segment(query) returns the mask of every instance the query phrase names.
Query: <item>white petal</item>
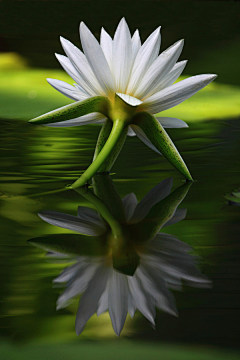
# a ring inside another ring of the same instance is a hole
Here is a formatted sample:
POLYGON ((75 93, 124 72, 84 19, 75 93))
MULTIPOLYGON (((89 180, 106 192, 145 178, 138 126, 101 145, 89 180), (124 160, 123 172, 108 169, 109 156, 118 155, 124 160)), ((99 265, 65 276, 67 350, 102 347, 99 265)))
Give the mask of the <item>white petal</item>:
POLYGON ((140 201, 136 207, 132 217, 131 217, 130 221, 131 223, 135 223, 140 221, 146 216, 153 206, 162 200, 170 194, 172 186, 173 180, 173 178, 167 178, 158 184, 148 192, 146 196, 140 201))
POLYGON ((127 135, 133 137, 131 136, 136 136, 135 132, 132 130, 131 126, 129 126, 128 129, 127 135))
POLYGON ((156 117, 156 118, 164 128, 185 128, 189 126, 182 120, 176 118, 164 117, 156 117))
POLYGON ((142 101, 132 96, 125 94, 117 92, 116 93, 123 101, 129 105, 134 107, 138 106, 143 103, 142 101))
POLYGON ((105 95, 111 94, 114 92, 115 88, 111 72, 108 64, 100 45, 93 35, 87 27, 82 21, 80 27, 80 34, 82 46, 87 59, 90 66, 99 84, 103 90, 105 95))
MULTIPOLYGON (((152 262, 151 266, 155 267, 156 272, 158 268, 161 272, 161 273, 165 273, 166 279, 169 278, 182 279, 188 282, 203 283, 209 284, 209 280, 204 277, 201 273, 196 266, 196 258, 190 254, 184 252, 176 251, 171 250, 166 247, 160 252, 154 256, 151 257, 151 260, 149 260, 149 265, 151 261, 152 262)), ((155 252, 152 249, 151 252, 155 252)))
POLYGON ((45 126, 50 127, 71 127, 85 125, 97 122, 101 122, 107 119, 101 114, 97 113, 92 113, 80 117, 69 120, 58 122, 50 124, 46 124, 45 126))
POLYGON ((141 41, 140 37, 139 32, 140 31, 136 30, 132 38, 132 60, 134 61, 138 52, 141 47, 141 41))
POLYGON ((120 273, 116 271, 113 271, 109 283, 109 295, 108 300, 109 314, 112 322, 113 328, 117 336, 119 336, 121 332, 125 322, 127 314, 128 308, 128 293, 127 276, 120 273))
POLYGON ((110 69, 112 69, 112 39, 108 33, 106 32, 104 28, 102 28, 101 31, 100 40, 100 44, 106 59, 108 63, 110 69))
POLYGON ((131 127, 132 129, 139 138, 140 139, 148 146, 153 150, 159 154, 161 155, 161 154, 157 148, 153 145, 143 131, 139 126, 132 124, 131 123, 131 127))
POLYGON ((162 89, 167 87, 171 85, 176 81, 183 71, 187 63, 187 60, 185 60, 175 64, 171 70, 164 78, 161 82, 161 85, 159 91, 162 89))
POLYGON ((135 94, 135 96, 140 98, 144 98, 148 97, 157 92, 161 89, 161 83, 164 78, 169 72, 172 68, 176 62, 182 50, 184 42, 185 41, 181 40, 169 48, 160 54, 160 55, 154 62, 148 70, 142 80, 135 94))
POLYGON ((92 95, 99 95, 103 94, 103 90, 99 84, 91 69, 85 56, 80 50, 69 41, 65 39, 62 37, 60 37, 61 42, 64 50, 73 65, 77 71, 81 79, 81 82, 77 82, 92 95))
POLYGON ((47 80, 49 84, 61 93, 66 96, 73 100, 77 101, 86 99, 88 97, 86 93, 83 93, 75 87, 63 81, 59 81, 61 80, 47 78, 46 80, 47 80))
POLYGON ((153 95, 144 102, 140 107, 141 108, 153 114, 166 110, 170 108, 179 104, 190 97, 196 93, 215 79, 218 75, 208 74, 200 75, 194 76, 179 82, 164 89, 153 95))
POLYGON ((120 22, 115 33, 113 43, 113 48, 112 69, 115 83, 117 91, 124 93, 126 89, 132 67, 132 44, 131 35, 127 24, 124 17, 120 22))
POLYGON ((150 35, 141 47, 136 56, 131 74, 131 75, 127 89, 127 93, 131 93, 134 94, 141 81, 147 70, 155 60, 159 52, 160 46, 160 26, 150 35))
POLYGON ((62 213, 53 211, 43 211, 38 214, 40 218, 41 218, 45 221, 55 226, 61 227, 67 229, 78 232, 79 233, 87 235, 96 236, 103 234, 104 230, 104 228, 94 223, 93 221, 80 219, 78 217, 67 214, 62 213))
POLYGON ((58 310, 62 308, 67 306, 70 299, 71 299, 85 291, 87 287, 89 282, 94 275, 98 270, 99 265, 93 264, 89 264, 83 263, 79 269, 74 277, 74 278, 67 286, 65 290, 59 297, 57 301, 57 308, 58 310))
POLYGON ((75 327, 77 335, 81 333, 85 325, 88 320, 97 310, 99 300, 101 296, 105 289, 107 282, 109 274, 109 269, 104 267, 100 267, 95 273, 88 285, 87 289, 81 298, 80 303, 77 314, 76 319, 75 327))
MULTIPOLYGON (((82 78, 72 64, 70 60, 66 56, 58 54, 55 54, 56 57, 59 62, 63 68, 69 75, 72 79, 78 83, 79 85, 83 83, 84 85, 82 78)), ((87 96, 94 95, 92 92, 88 92, 87 90, 82 87, 81 86, 81 90, 86 93, 87 96)))
POLYGON ((168 226, 172 225, 182 220, 186 217, 187 209, 177 209, 175 213, 172 218, 163 225, 162 228, 168 226))
POLYGON ((138 203, 136 196, 134 193, 129 193, 131 194, 126 195, 122 200, 125 212, 127 222, 128 221, 129 221, 133 214, 136 207, 138 203))

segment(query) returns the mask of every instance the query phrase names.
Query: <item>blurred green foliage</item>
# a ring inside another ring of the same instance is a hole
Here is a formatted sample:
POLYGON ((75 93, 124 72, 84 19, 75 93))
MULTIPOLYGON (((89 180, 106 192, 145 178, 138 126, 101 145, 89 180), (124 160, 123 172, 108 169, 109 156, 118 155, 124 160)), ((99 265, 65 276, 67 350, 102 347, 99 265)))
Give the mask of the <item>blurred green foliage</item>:
MULTIPOLYGON (((65 105, 71 103, 72 101, 55 90, 47 83, 46 78, 55 78, 72 84, 73 80, 62 70, 44 69, 36 69, 27 67, 25 59, 14 53, 0 54, 0 76, 1 80, 0 97, 0 117, 5 118, 12 118, 28 120, 44 113, 65 105)), ((167 116, 180 118, 188 122, 207 119, 222 119, 240 116, 240 87, 214 83, 210 84, 195 95, 178 106, 158 114, 158 116, 167 116)), ((187 77, 180 77, 180 81, 187 77)))

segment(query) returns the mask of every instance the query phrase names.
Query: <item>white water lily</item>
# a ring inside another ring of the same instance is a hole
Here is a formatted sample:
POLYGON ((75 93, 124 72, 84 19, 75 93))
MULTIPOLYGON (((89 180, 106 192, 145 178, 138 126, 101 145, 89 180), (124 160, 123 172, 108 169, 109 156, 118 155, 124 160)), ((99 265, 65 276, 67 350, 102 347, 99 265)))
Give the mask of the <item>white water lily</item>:
MULTIPOLYGON (((108 255, 95 257, 85 256, 74 256, 75 264, 67 268, 55 279, 53 283, 63 283, 66 288, 57 300, 57 309, 67 306, 72 298, 82 294, 76 319, 76 331, 79 335, 83 330, 86 323, 95 312, 99 315, 108 310, 115 333, 120 336, 128 312, 132 318, 137 309, 155 326, 156 307, 173 315, 177 315, 174 297, 169 289, 176 289, 181 290, 182 281, 191 286, 208 287, 211 282, 196 268, 196 258, 188 252, 193 249, 170 234, 157 233, 152 240, 140 246, 138 252, 140 262, 133 276, 128 276, 117 271, 113 268, 111 259, 108 255)), ((92 236, 100 236, 105 233, 109 235, 109 230, 98 214, 94 210, 84 207, 78 207, 78 217, 51 211, 45 211, 38 214, 41 218, 51 224, 92 236)), ((170 193, 172 185, 172 178, 163 181, 153 188, 139 203, 134 193, 129 194, 122 199, 127 224, 138 224, 144 219, 154 205, 166 198, 170 193)), ((174 208, 170 217, 168 215, 161 227, 169 226, 185 218, 187 210, 174 208)), ((47 255, 51 258, 67 259, 69 255, 53 251, 47 255)))
MULTIPOLYGON (((53 79, 46 79, 54 88, 66 96, 76 101, 81 101, 94 96, 105 96, 113 101, 116 93, 127 103, 133 106, 140 106, 140 110, 155 114, 177 105, 194 94, 214 79, 217 75, 198 75, 172 85, 181 74, 186 65, 187 61, 177 62, 182 50, 184 41, 180 40, 159 55, 161 36, 159 27, 150 35, 142 45, 138 29, 131 38, 131 35, 127 24, 124 18, 120 21, 113 39, 102 27, 99 43, 84 23, 80 23, 80 36, 84 54, 69 41, 61 37, 62 46, 67 56, 56 54, 58 60, 66 72, 72 77, 76 84, 70 85, 62 81, 53 79)), ((94 122, 103 122, 107 118, 99 113, 92 113, 78 118, 47 125, 54 127, 65 127, 83 125, 94 122)), ((174 118, 162 117, 157 120, 166 128, 179 128, 188 126, 184 121, 174 118)), ((139 133, 138 127, 130 124, 128 134, 132 136, 139 133)))
POLYGON ((186 123, 179 119, 162 117, 156 119, 153 115, 177 105, 189 98, 216 78, 214 74, 197 75, 174 84, 186 65, 186 61, 177 62, 183 47, 183 39, 177 42, 159 55, 160 45, 160 26, 151 34, 142 45, 138 29, 132 37, 124 17, 120 22, 113 38, 102 28, 99 43, 84 23, 80 23, 80 36, 84 54, 68 40, 61 38, 63 48, 67 56, 56 55, 59 62, 77 84, 71 85, 59 80, 48 79, 49 83, 56 89, 76 102, 30 120, 30 122, 56 127, 64 127, 88 124, 94 122, 103 122, 104 126, 98 141, 93 162, 82 176, 71 186, 75 188, 83 186, 101 167, 101 171, 109 171, 115 160, 123 144, 127 133, 132 136, 136 135, 147 145, 155 151, 165 156, 188 180, 193 180, 183 160, 169 137, 163 128, 179 127, 187 127, 186 123), (108 163, 103 170, 102 166, 108 157, 108 163))

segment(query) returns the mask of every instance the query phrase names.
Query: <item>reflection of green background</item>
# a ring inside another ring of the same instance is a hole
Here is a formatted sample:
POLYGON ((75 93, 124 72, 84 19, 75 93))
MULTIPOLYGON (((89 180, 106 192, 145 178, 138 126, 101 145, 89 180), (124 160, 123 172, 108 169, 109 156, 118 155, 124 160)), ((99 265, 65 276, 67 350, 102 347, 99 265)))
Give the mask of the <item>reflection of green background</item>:
MULTIPOLYGON (((176 294, 180 315, 179 320, 158 312, 156 331, 152 330, 146 320, 139 316, 133 321, 129 318, 122 336, 205 345, 238 346, 239 332, 239 247, 237 239, 239 234, 239 208, 225 206, 222 194, 239 186, 239 122, 235 120, 239 115, 239 86, 240 82, 239 61, 239 31, 240 11, 238 2, 162 1, 6 1, 0 3, 0 50, 5 53, 14 52, 15 54, 0 55, 0 103, 1 131, 1 227, 2 231, 0 257, 1 336, 17 340, 21 343, 28 340, 51 342, 76 341, 76 345, 57 348, 32 345, 21 352, 8 345, 1 345, 7 360, 16 358, 16 353, 29 359, 46 352, 54 357, 69 351, 70 356, 80 356, 92 348, 92 343, 84 345, 81 354, 79 340, 114 336, 107 316, 91 319, 82 337, 76 338, 74 331, 74 315, 76 311, 77 301, 69 308, 56 313, 55 304, 59 289, 51 289, 51 282, 64 265, 56 266, 45 262, 42 251, 31 248, 25 244, 28 238, 58 231, 49 225, 43 223, 36 215, 38 211, 49 209, 75 214, 79 202, 75 195, 63 193, 29 200, 28 195, 58 188, 72 182, 90 162, 99 129, 97 125, 67 129, 51 129, 44 127, 34 127, 26 123, 27 119, 65 104, 70 101, 49 86, 44 78, 51 77, 72 82, 61 69, 52 53, 56 52, 63 53, 59 40, 59 34, 79 45, 78 27, 80 20, 84 20, 97 37, 102 24, 112 35, 121 16, 125 16, 132 31, 139 28, 144 40, 158 25, 162 25, 162 50, 181 38, 185 38, 185 45, 181 59, 190 59, 184 74, 217 73, 219 76, 214 83, 186 102, 168 112, 169 116, 175 116, 187 121, 191 127, 169 132, 198 182, 194 184, 182 207, 188 208, 187 219, 167 231, 194 246, 198 254, 202 255, 203 271, 215 281, 213 290, 200 291, 187 288, 185 293, 176 294)), ((128 139, 113 169, 117 174, 114 179, 122 196, 134 190, 139 200, 155 185, 165 177, 174 176, 175 187, 181 184, 181 178, 170 165, 137 139, 128 139)), ((164 359, 198 359, 189 349, 155 347, 152 343, 150 348, 164 359)), ((140 359, 139 351, 150 358, 149 346, 143 347, 131 343, 122 345, 125 356, 140 359)), ((201 354, 197 348, 199 359, 222 359, 218 351, 210 356, 201 354)), ((97 355, 111 353, 111 347, 96 348, 97 355)), ((230 355, 223 352, 222 357, 230 359, 230 355)))
POLYGON ((196 350, 190 347, 183 347, 175 345, 159 345, 153 344, 149 345, 140 343, 120 342, 104 342, 102 343, 83 343, 80 345, 55 345, 33 346, 17 348, 12 348, 8 345, 1 345, 2 360, 29 359, 41 360, 44 359, 48 360, 55 359, 67 359, 71 360, 80 358, 82 359, 97 360, 108 360, 112 359, 119 360, 125 359, 134 360, 144 360, 147 358, 154 360, 162 359, 167 360, 173 360, 177 359, 182 360, 225 360, 226 358, 229 360, 239 360, 238 353, 233 351, 229 352, 212 349, 207 350, 199 348, 196 350))

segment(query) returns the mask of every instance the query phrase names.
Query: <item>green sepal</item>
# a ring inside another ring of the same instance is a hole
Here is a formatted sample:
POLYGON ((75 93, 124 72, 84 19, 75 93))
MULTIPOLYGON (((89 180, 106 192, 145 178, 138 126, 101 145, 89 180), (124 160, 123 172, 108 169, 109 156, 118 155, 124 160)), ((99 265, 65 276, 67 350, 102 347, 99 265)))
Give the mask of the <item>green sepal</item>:
POLYGON ((145 218, 140 222, 135 224, 129 225, 129 231, 131 232, 134 239, 138 239, 134 242, 138 243, 145 242, 151 240, 160 230, 165 223, 171 219, 175 212, 178 206, 183 200, 187 194, 193 182, 188 182, 176 189, 169 195, 165 198, 153 206, 145 218))
POLYGON ((110 104, 108 98, 101 96, 95 96, 97 97, 92 97, 82 101, 78 101, 49 112, 45 114, 33 119, 28 122, 38 124, 48 124, 72 119, 76 118, 95 112, 97 112, 107 116, 110 104))
POLYGON ((106 255, 107 245, 106 238, 103 236, 89 236, 77 234, 54 234, 35 238, 28 240, 28 243, 41 248, 47 251, 54 251, 60 253, 70 255, 68 254, 79 256, 102 256, 106 255))
POLYGON ((192 181, 193 180, 191 176, 187 167, 178 151, 170 138, 160 123, 156 120, 154 116, 146 112, 140 112, 135 115, 132 120, 132 123, 140 127, 150 141, 167 159, 181 174, 185 176, 185 178, 192 181))
MULTIPOLYGON (((126 127, 123 131, 110 154, 106 159, 103 164, 99 169, 98 172, 109 172, 114 164, 122 148, 127 136, 128 127, 126 127)), ((107 119, 100 131, 97 143, 95 150, 93 161, 95 160, 101 151, 107 141, 112 129, 113 124, 111 120, 107 119)))

